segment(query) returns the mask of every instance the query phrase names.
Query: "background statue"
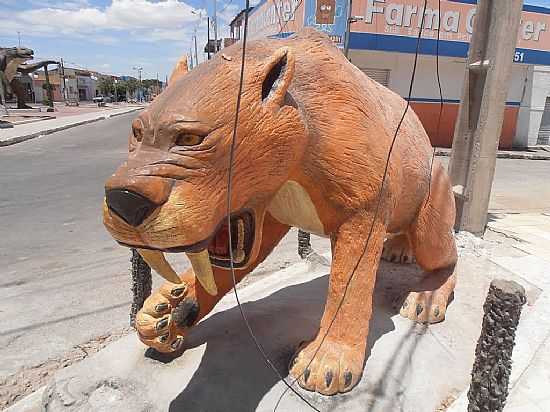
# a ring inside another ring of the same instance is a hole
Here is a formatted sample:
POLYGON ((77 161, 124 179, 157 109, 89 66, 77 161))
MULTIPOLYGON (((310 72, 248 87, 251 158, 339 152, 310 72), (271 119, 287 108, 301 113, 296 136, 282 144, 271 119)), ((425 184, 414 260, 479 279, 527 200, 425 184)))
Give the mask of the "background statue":
MULTIPOLYGON (((6 101, 7 95, 13 93, 17 96, 17 109, 31 108, 25 104, 25 97, 23 88, 15 76, 17 72, 27 75, 43 67, 47 75, 47 66, 50 64, 58 64, 58 62, 52 60, 48 60, 30 64, 25 64, 26 61, 33 59, 34 53, 32 49, 17 47, 11 48, 0 48, 0 105, 3 109, 1 114, 7 114, 6 101)), ((0 128, 12 127, 11 123, 5 122, 0 120, 0 128)), ((51 102, 51 91, 48 87, 48 97, 51 102)), ((49 85, 49 79, 46 75, 46 81, 49 85)))
POLYGON ((289 370, 303 388, 329 395, 350 390, 357 384, 363 371, 376 276, 380 258, 403 262, 416 261, 425 272, 425 279, 403 299, 400 315, 420 323, 442 322, 456 281, 454 269, 458 257, 452 230, 455 216, 454 197, 446 171, 436 159, 432 166, 432 146, 415 112, 408 110, 398 134, 387 169, 386 161, 392 140, 407 104, 401 97, 371 79, 351 64, 326 36, 313 29, 305 29, 286 39, 252 40, 247 47, 244 87, 235 147, 231 208, 226 205, 229 158, 241 64, 242 44, 236 44, 190 72, 179 64, 167 89, 132 123, 128 160, 107 180, 103 217, 106 228, 120 244, 136 248, 148 264, 168 281, 149 297, 137 315, 135 325, 142 342, 162 352, 180 352, 186 334, 233 286, 229 263, 232 256, 237 282, 264 260, 292 226, 331 239, 332 261, 326 305, 317 334, 299 346, 289 370), (185 253, 193 266, 179 277, 165 259, 163 252, 185 253), (229 251, 228 228, 232 232, 233 250, 229 251))
MULTIPOLYGON (((10 48, 0 48, 0 115, 7 115, 6 100, 6 96, 10 91, 10 83, 15 76, 19 65, 33 58, 33 50, 27 48, 15 47, 10 48)), ((10 123, 0 120, 0 128, 14 127, 10 123)))

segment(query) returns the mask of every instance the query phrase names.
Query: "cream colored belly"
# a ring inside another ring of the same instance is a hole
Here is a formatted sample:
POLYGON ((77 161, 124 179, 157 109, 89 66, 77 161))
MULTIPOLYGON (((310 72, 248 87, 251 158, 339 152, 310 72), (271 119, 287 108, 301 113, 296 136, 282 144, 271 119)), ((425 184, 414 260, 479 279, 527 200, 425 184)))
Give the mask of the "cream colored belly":
POLYGON ((317 211, 308 193, 301 185, 294 181, 289 180, 283 185, 270 204, 267 211, 276 219, 282 223, 289 225, 320 236, 326 236, 323 225, 319 218, 317 211))

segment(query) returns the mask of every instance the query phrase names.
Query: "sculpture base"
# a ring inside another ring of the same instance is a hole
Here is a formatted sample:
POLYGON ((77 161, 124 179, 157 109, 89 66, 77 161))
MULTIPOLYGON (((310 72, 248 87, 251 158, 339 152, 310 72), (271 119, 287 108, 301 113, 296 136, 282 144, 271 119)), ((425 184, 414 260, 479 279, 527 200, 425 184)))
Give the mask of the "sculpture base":
MULTIPOLYGON (((213 313, 192 330, 186 339, 186 351, 178 358, 172 359, 160 356, 141 344, 134 334, 124 337, 86 360, 58 372, 54 380, 34 402, 38 408, 47 406, 48 411, 90 410, 151 411, 183 410, 187 411, 272 410, 285 387, 266 366, 253 344, 243 323, 233 295, 229 294, 222 300, 213 313)), ((400 265, 382 262, 378 275, 368 346, 368 356, 363 376, 358 386, 346 394, 326 397, 296 388, 320 410, 364 411, 366 407, 373 412, 404 410, 426 411, 433 410, 469 386, 473 357, 483 314, 482 307, 491 279, 502 275, 503 269, 482 258, 463 255, 459 264, 459 282, 445 322, 429 326, 416 324, 400 316, 395 304, 408 289, 418 282, 421 272, 415 265, 400 265)), ((318 255, 312 254, 308 259, 252 283, 239 291, 244 310, 257 337, 280 372, 287 377, 289 361, 301 341, 310 339, 316 333, 325 302, 329 268, 318 255)), ((286 393, 277 411, 311 411, 308 407, 292 393, 286 393)))

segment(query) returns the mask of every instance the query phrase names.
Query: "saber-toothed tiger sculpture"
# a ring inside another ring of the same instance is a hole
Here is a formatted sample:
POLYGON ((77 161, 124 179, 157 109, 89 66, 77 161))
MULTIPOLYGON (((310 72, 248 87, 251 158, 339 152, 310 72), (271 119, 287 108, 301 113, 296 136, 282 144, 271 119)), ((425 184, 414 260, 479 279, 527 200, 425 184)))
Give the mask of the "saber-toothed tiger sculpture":
MULTIPOLYGON (((402 262, 415 260, 425 272, 425 280, 406 298, 400 314, 415 321, 432 323, 442 321, 455 283, 456 248, 452 232, 455 211, 454 200, 447 174, 437 160, 431 169, 432 151, 428 137, 414 112, 409 110, 400 129, 390 161, 378 215, 374 214, 390 144, 406 104, 401 97, 367 77, 349 62, 327 37, 309 28, 289 38, 251 41, 248 45, 244 85, 235 152, 231 206, 234 265, 239 281, 266 258, 292 225, 332 240, 332 262, 326 306, 317 336, 299 348, 289 370, 302 387, 325 394, 349 391, 359 380, 363 370, 376 273, 381 255, 402 262), (355 264, 359 264, 341 309, 336 312, 355 264), (313 362, 308 365, 325 333, 326 337, 313 362), (374 228, 365 253, 365 245, 372 224, 374 228)), ((241 63, 241 48, 237 43, 187 74, 185 65, 178 65, 168 88, 132 123, 128 159, 107 182, 103 223, 119 243, 140 249, 145 261, 169 281, 147 299, 135 322, 141 341, 162 352, 178 351, 187 332, 233 287, 228 268, 229 257, 226 221, 227 173, 241 63), (163 252, 186 253, 193 267, 179 277, 164 258, 163 252)))

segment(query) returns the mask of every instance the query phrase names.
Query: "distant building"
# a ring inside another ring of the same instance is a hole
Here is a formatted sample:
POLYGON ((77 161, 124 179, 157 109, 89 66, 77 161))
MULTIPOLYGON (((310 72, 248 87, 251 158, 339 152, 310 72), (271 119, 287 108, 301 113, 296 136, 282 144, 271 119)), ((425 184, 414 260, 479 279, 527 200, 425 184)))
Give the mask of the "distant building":
MULTIPOLYGON (((47 98, 47 92, 45 88, 46 83, 45 72, 42 70, 34 72, 30 75, 32 80, 32 86, 34 97, 34 103, 40 103, 44 102, 47 98)), ((48 71, 49 77, 49 82, 52 88, 53 101, 63 101, 62 88, 59 75, 54 70, 50 71, 48 71)))
MULTIPOLYGON (((52 85, 53 97, 54 101, 62 101, 65 99, 79 101, 90 101, 96 96, 97 92, 96 82, 97 80, 96 72, 74 68, 64 67, 64 83, 59 68, 48 71, 50 84, 52 85), (63 91, 65 86, 65 98, 63 91)), ((33 82, 33 86, 35 97, 35 102, 39 103, 43 101, 46 95, 44 87, 45 81, 45 74, 43 70, 32 73, 33 82)))
MULTIPOLYGON (((224 48, 240 40, 243 33, 242 32, 243 30, 245 13, 246 9, 243 9, 237 14, 229 24, 230 28, 230 38, 224 39, 224 48)), ((248 11, 249 15, 254 8, 255 7, 249 7, 248 11)))

